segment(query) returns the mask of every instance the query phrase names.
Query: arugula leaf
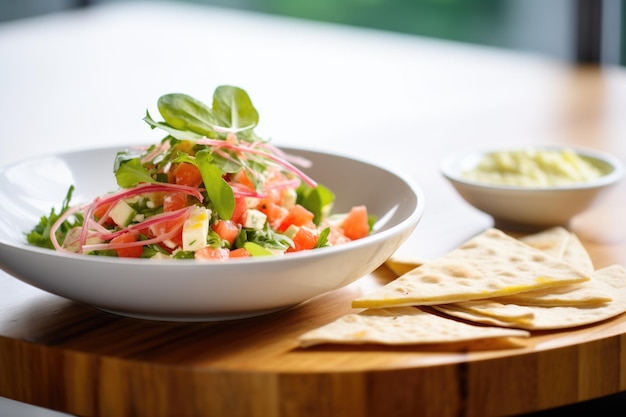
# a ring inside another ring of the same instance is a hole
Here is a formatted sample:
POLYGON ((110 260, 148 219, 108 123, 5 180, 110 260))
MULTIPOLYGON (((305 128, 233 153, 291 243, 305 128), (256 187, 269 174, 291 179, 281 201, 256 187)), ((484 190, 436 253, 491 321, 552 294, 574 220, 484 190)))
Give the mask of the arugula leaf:
MULTIPOLYGON (((72 184, 69 188, 58 215, 53 207, 48 216, 42 216, 39 222, 30 232, 26 234, 27 243, 37 246, 50 249, 55 249, 50 238, 50 229, 59 218, 62 215, 69 209, 72 196, 75 187, 72 184)), ((68 231, 73 228, 82 225, 83 221, 83 216, 78 213, 74 215, 74 221, 67 220, 62 223, 57 232, 57 238, 61 241, 68 231)))
POLYGON ((266 223, 262 229, 249 229, 243 228, 240 232, 235 241, 234 247, 240 248, 245 246, 246 242, 252 242, 266 248, 272 248, 280 250, 285 250, 289 247, 293 247, 294 245, 293 241, 286 235, 273 231, 267 223, 266 223))
POLYGON ((297 203, 301 205, 314 214, 313 222, 318 226, 320 222, 329 212, 335 199, 335 194, 322 184, 318 184, 314 189, 303 183, 297 188, 297 203))
POLYGON ((194 259, 194 255, 195 256, 193 251, 184 251, 180 250, 182 251, 177 251, 172 257, 175 259, 194 259))
POLYGON ((203 137, 203 135, 198 134, 188 130, 183 130, 175 128, 165 123, 155 121, 151 116, 147 110, 146 115, 143 120, 150 125, 152 129, 159 128, 167 132, 171 136, 179 140, 190 140, 194 141, 203 137))
POLYGON ((226 158, 218 154, 213 154, 213 162, 225 173, 236 173, 242 169, 242 164, 238 161, 234 160, 230 158, 226 158))
POLYGON ((197 152, 195 158, 183 152, 179 152, 175 159, 171 160, 174 163, 184 162, 194 164, 199 168, 209 199, 220 218, 227 220, 231 218, 235 207, 235 203, 234 192, 228 183, 222 178, 223 170, 214 164, 214 156, 208 149, 204 149, 197 152))
POLYGON ((327 227, 321 231, 315 246, 313 247, 315 248, 319 248, 327 246, 329 246, 328 237, 330 233, 330 229, 331 228, 327 227))
MULTIPOLYGON (((185 162, 198 166, 198 163, 196 158, 189 155, 189 154, 182 152, 178 152, 175 158, 171 160, 172 163, 176 163, 185 162)), ((211 158, 212 158, 212 154, 209 154, 209 158, 211 158)), ((212 160, 213 159, 210 159, 209 162, 212 160)))
POLYGON ((123 154, 119 153, 116 160, 115 175, 118 185, 123 188, 130 188, 135 186, 140 183, 155 183, 156 181, 152 177, 150 173, 142 164, 139 158, 123 159, 123 154))
POLYGON ((369 215, 368 218, 368 223, 369 231, 372 232, 374 226, 377 220, 377 217, 374 215, 369 215))
POLYGON ((222 177, 222 170, 212 163, 212 156, 209 150, 202 150, 196 153, 196 157, 197 165, 200 170, 201 174, 207 194, 220 218, 227 220, 231 218, 235 207, 235 201, 233 189, 222 177))

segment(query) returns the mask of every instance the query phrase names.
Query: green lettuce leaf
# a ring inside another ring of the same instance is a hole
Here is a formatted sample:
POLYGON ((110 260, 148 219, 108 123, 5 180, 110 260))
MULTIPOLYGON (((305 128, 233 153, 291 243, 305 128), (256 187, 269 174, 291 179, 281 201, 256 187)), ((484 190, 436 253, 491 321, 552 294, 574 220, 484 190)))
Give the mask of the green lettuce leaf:
POLYGON ((197 165, 200 170, 204 185, 209 198, 220 218, 226 220, 231 218, 235 207, 235 202, 234 193, 231 187, 222 177, 222 170, 212 163, 212 157, 210 151, 206 150, 201 150, 196 155, 197 165))

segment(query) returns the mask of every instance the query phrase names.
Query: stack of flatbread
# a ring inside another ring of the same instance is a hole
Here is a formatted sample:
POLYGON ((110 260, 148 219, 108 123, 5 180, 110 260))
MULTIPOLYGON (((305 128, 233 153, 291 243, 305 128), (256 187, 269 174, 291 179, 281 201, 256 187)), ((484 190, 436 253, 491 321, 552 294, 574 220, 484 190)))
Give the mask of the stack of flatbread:
POLYGON ((618 264, 595 270, 589 255, 576 235, 561 226, 518 239, 512 237, 497 229, 489 229, 448 253, 431 261, 412 263, 392 258, 386 263, 399 277, 373 292, 354 300, 351 306, 362 311, 344 316, 326 325, 301 335, 299 342, 302 347, 326 343, 359 344, 370 343, 396 345, 455 342, 482 339, 528 337, 531 331, 561 329, 596 323, 626 312, 626 269, 618 264))

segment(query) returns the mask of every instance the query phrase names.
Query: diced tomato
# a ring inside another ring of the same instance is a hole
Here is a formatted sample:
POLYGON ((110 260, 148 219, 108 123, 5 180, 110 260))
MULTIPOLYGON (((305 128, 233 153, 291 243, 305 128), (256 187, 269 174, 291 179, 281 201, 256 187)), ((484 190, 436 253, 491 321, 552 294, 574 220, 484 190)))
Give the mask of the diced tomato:
POLYGON ((369 232, 368 215, 366 207, 362 205, 352 207, 341 226, 345 236, 353 240, 359 239, 368 236, 369 232))
POLYGON ((304 226, 301 226, 293 237, 292 239, 294 243, 295 247, 288 248, 287 252, 292 252, 306 250, 314 248, 318 240, 320 232, 316 229, 304 226))
POLYGON ((178 164, 174 169, 174 175, 176 184, 184 185, 193 187, 197 187, 203 182, 202 177, 199 168, 195 165, 191 163, 184 162, 178 164))
POLYGON ((336 245, 345 243, 351 241, 351 239, 344 235, 343 230, 337 227, 333 226, 322 226, 322 228, 326 227, 330 227, 330 232, 328 236, 328 242, 332 245, 336 245))
MULTIPOLYGON (((169 243, 165 245, 167 249, 173 249, 182 245, 182 229, 186 218, 183 216, 176 220, 162 222, 151 226, 149 235, 156 237, 163 235, 174 230, 179 230, 179 233, 169 239, 169 243)), ((185 208, 188 204, 187 194, 180 192, 172 192, 166 194, 163 200, 163 212, 170 212, 185 208)))
POLYGON ((296 203, 289 211, 285 217, 280 223, 277 229, 278 231, 283 232, 291 225, 300 226, 310 226, 314 227, 313 222, 314 214, 302 206, 296 203))
POLYGON ((229 256, 231 258, 235 258, 250 257, 252 256, 249 251, 244 248, 239 248, 230 251, 229 256))
POLYGON ((107 217, 103 219, 112 206, 114 202, 108 202, 110 203, 105 203, 98 205, 95 209, 93 214, 95 219, 101 223, 102 225, 107 226, 115 225, 113 219, 107 216, 107 217))
MULTIPOLYGON (((115 249, 117 253, 118 257, 134 258, 138 258, 142 255, 143 251, 143 246, 130 246, 128 247, 115 249)), ((128 243, 135 242, 138 240, 136 235, 132 233, 128 232, 120 235, 112 239, 110 243, 128 243)))
POLYGON ((173 192, 166 194, 163 200, 163 212, 171 212, 186 207, 188 204, 188 199, 186 194, 181 192, 173 192))
POLYGON ((270 172, 268 177, 266 181, 266 184, 270 185, 283 182, 287 180, 287 179, 284 173, 279 170, 275 169, 270 172))
POLYGON ((264 213, 267 217, 267 221, 273 226, 279 225, 282 221, 287 215, 289 211, 285 208, 273 202, 265 200, 262 200, 257 207, 258 210, 264 213))
POLYGON ((175 184, 176 183, 175 172, 174 174, 174 169, 170 167, 166 173, 167 177, 167 182, 171 184, 175 184))
POLYGON ((167 221, 155 224, 150 227, 150 234, 155 237, 158 237, 170 232, 177 230, 178 232, 168 239, 170 241, 166 245, 168 249, 173 249, 182 245, 182 234, 183 226, 187 217, 182 216, 176 220, 167 221))
POLYGON ((99 220, 104 216, 111 207, 112 203, 108 203, 103 203, 98 205, 95 209, 93 214, 96 219, 99 220))
POLYGON ((247 174, 244 170, 240 170, 242 171, 237 172, 234 177, 234 181, 253 190, 255 189, 255 187, 251 180, 249 178, 247 174))
POLYGON ((210 260, 223 261, 228 259, 230 251, 228 249, 222 248, 205 247, 195 252, 194 257, 198 260, 210 260))
POLYGON ((240 231, 239 225, 232 220, 218 220, 213 226, 212 224, 212 229, 221 237, 219 238, 228 241, 232 246, 240 231))
POLYGON ((272 190, 267 190, 265 193, 265 197, 263 198, 259 201, 259 205, 263 204, 267 204, 270 203, 279 205, 281 202, 281 191, 277 189, 270 189, 272 190))
POLYGON ((242 218, 247 208, 246 200, 245 197, 236 197, 235 200, 235 206, 231 219, 233 221, 240 224, 242 223, 242 218))

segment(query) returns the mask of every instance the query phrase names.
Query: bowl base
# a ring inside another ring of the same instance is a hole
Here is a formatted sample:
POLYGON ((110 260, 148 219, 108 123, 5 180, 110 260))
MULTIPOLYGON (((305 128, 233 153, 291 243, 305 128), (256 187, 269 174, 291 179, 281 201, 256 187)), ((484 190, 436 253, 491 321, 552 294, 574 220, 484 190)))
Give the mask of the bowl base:
POLYGON ((562 227, 567 228, 569 224, 568 222, 558 224, 554 223, 546 224, 537 224, 523 223, 513 222, 509 220, 506 220, 494 218, 494 227, 503 231, 517 232, 522 233, 534 233, 554 227, 562 227))
POLYGON ((128 318, 155 321, 178 322, 206 322, 227 321, 251 318, 275 313, 292 308, 293 306, 286 306, 284 307, 263 310, 259 310, 236 313, 238 312, 220 314, 220 313, 211 314, 209 313, 205 314, 201 313, 195 314, 157 314, 139 313, 115 310, 98 307, 97 308, 103 311, 128 318))

